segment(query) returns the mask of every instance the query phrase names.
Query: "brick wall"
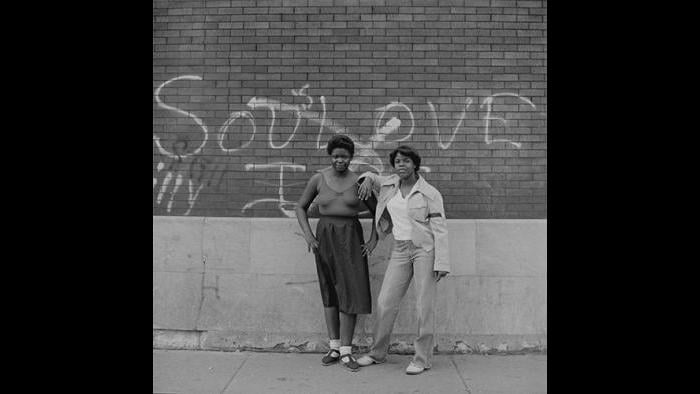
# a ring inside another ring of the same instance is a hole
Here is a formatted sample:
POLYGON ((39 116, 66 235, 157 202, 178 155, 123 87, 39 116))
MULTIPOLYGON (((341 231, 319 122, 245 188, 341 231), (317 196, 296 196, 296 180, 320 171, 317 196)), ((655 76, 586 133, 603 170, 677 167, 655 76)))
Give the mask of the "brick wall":
POLYGON ((333 133, 349 134, 357 145, 352 169, 391 174, 388 154, 402 142, 417 147, 423 158, 424 176, 443 193, 448 218, 546 218, 547 150, 546 130, 547 68, 546 1, 442 0, 278 0, 232 1, 153 1, 153 215, 292 217, 294 205, 311 174, 330 164, 324 145, 333 133))

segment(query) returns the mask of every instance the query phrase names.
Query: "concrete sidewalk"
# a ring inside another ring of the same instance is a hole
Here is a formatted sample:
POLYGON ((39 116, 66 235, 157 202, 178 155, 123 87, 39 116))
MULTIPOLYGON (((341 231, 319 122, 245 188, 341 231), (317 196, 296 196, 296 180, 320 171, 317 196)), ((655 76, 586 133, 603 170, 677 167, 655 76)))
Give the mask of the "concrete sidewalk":
POLYGON ((390 354, 387 363, 362 368, 353 373, 337 365, 324 367, 319 363, 323 354, 301 353, 221 352, 153 349, 153 393, 275 393, 279 392, 302 393, 525 393, 547 393, 547 356, 538 354, 520 355, 476 355, 446 354, 436 355, 432 369, 416 376, 405 375, 404 370, 412 356, 406 355, 390 354))

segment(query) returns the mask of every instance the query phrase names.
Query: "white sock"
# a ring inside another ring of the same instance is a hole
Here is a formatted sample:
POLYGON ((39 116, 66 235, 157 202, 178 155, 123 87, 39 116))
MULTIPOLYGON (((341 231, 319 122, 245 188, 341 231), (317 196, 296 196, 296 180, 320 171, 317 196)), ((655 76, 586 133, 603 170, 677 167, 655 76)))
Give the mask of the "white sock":
POLYGON ((329 339, 330 349, 332 349, 339 350, 341 342, 340 339, 329 339))
POLYGON ((340 353, 341 357, 344 355, 349 355, 351 354, 352 346, 340 346, 340 353))

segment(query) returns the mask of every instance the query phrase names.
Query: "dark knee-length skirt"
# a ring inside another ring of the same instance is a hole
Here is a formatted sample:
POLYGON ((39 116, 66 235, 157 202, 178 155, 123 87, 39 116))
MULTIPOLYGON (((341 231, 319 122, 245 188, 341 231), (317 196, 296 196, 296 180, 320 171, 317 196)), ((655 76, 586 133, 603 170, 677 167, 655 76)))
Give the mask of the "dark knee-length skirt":
POLYGON ((362 255, 361 246, 364 242, 362 227, 357 217, 321 216, 316 229, 316 236, 319 242, 318 252, 315 257, 323 305, 327 307, 337 306, 340 312, 355 314, 371 314, 371 298, 367 257, 362 255))

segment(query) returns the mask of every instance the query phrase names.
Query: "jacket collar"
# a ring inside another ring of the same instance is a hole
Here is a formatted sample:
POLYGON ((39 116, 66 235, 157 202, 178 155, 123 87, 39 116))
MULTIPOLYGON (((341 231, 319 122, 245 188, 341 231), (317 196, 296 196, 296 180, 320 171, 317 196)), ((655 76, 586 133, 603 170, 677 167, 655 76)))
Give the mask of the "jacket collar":
MULTIPOLYGON (((435 198, 434 190, 424 178, 419 174, 419 177, 413 189, 413 194, 420 192, 432 200, 435 198)), ((389 185, 394 187, 398 187, 400 182, 400 178, 397 174, 393 174, 384 181, 380 186, 385 186, 389 185)))

